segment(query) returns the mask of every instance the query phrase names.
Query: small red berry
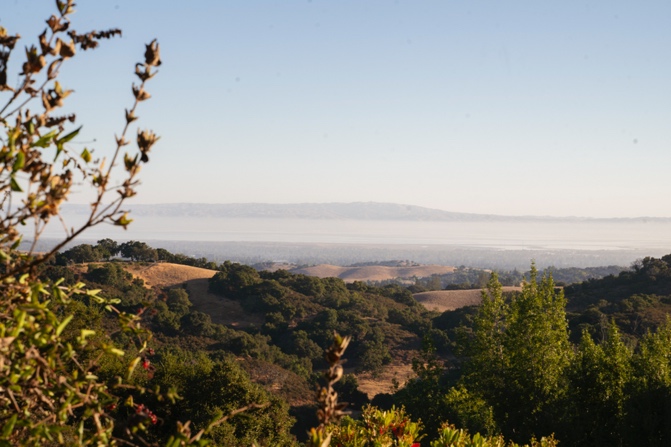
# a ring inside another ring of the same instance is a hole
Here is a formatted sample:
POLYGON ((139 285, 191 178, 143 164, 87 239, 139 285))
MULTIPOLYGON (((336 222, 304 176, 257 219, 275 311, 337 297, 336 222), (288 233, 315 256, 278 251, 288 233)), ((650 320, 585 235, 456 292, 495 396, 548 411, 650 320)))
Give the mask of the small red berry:
POLYGON ((146 358, 145 357, 142 361, 142 367, 146 370, 148 370, 150 367, 150 361, 146 358))

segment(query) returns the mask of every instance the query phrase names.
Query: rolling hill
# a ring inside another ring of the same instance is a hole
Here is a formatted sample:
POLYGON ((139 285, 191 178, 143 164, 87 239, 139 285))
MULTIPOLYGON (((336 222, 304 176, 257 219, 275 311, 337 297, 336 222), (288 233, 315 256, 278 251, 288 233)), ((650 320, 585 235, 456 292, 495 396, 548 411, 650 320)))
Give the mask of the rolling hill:
MULTIPOLYGON (((413 297, 421 304, 429 310, 434 310, 440 312, 450 311, 458 309, 462 307, 480 304, 481 300, 481 289, 470 289, 468 290, 444 290, 424 292, 413 294, 413 297)), ((520 291, 522 287, 509 287, 503 287, 504 292, 520 291)))

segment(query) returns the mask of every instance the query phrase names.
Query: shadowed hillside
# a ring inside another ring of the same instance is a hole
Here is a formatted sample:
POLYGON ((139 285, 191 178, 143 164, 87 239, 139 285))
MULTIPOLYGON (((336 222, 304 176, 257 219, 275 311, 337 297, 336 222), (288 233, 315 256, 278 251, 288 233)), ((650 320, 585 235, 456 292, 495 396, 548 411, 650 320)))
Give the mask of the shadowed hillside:
POLYGON ((147 287, 167 288, 182 285, 186 285, 194 310, 208 314, 212 318, 212 322, 238 328, 248 327, 252 325, 261 325, 264 320, 243 310, 239 302, 214 295, 208 292, 208 280, 217 273, 213 270, 171 263, 155 263, 150 265, 130 264, 125 266, 126 270, 144 281, 147 287))

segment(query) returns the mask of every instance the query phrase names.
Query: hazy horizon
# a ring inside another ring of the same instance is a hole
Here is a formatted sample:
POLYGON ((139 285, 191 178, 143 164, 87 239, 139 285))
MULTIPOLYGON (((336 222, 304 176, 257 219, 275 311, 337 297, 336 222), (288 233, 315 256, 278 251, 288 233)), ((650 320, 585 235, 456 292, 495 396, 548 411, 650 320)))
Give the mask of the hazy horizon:
MULTIPOLYGON (((127 229, 106 225, 91 228, 86 234, 87 238, 100 239, 108 237, 115 239, 191 241, 309 243, 411 245, 446 245, 489 248, 499 250, 524 249, 619 250, 671 250, 671 221, 637 220, 612 221, 602 220, 567 221, 555 220, 470 220, 351 219, 339 217, 328 219, 297 217, 258 217, 240 216, 147 214, 136 216, 127 229)), ((59 223, 55 222, 47 227, 43 237, 55 238, 64 233, 59 223)), ((67 225, 75 225, 85 217, 80 214, 65 214, 67 225)))
MULTIPOLYGON (((72 25, 79 30, 121 28, 124 35, 82 55, 62 69, 61 84, 74 90, 62 113, 76 112, 83 129, 71 144, 74 151, 87 146, 96 158, 108 155, 124 122, 124 109, 130 105, 134 63, 143 56, 145 42, 158 38, 163 64, 147 89, 153 98, 139 107, 140 124, 161 136, 141 174, 136 203, 194 202, 283 203, 371 201, 408 204, 456 212, 503 215, 619 217, 670 216, 666 208, 671 187, 671 128, 668 123, 671 100, 671 61, 665 44, 671 40, 671 3, 657 0, 641 3, 607 1, 515 2, 369 1, 224 2, 211 0, 197 2, 115 0, 78 2, 72 25)), ((33 45, 54 8, 53 1, 4 1, 0 25, 23 36, 17 47, 33 45)), ((11 59, 8 83, 14 83, 21 64, 11 59)), ((89 199, 74 194, 70 200, 85 202, 89 199)))
MULTIPOLYGON (((263 202, 201 202, 197 201, 187 202, 171 202, 171 201, 147 203, 134 203, 130 199, 126 207, 132 213, 134 208, 137 212, 138 208, 161 206, 181 206, 185 205, 204 206, 227 206, 231 205, 242 206, 247 205, 256 206, 258 205, 263 206, 267 205, 275 207, 289 206, 312 205, 322 206, 327 205, 389 205, 405 207, 414 207, 427 210, 466 215, 483 216, 525 218, 573 219, 600 220, 626 220, 649 219, 671 219, 671 212, 666 215, 635 215, 631 216, 615 215, 602 216, 586 215, 531 214, 493 213, 483 212, 473 213, 455 209, 449 209, 430 207, 409 203, 366 201, 336 202, 283 202, 279 203, 263 202)), ((68 206, 86 207, 89 203, 79 202, 68 202, 63 206, 67 209, 68 206)))

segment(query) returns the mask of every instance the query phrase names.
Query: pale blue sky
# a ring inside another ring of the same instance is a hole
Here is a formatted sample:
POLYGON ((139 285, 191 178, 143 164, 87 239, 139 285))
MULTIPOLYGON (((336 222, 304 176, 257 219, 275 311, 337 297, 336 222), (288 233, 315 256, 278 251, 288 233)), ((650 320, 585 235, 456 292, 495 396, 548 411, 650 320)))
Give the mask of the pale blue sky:
MULTIPOLYGON (((97 138, 98 155, 111 148, 113 137, 123 123, 123 108, 129 106, 133 64, 143 55, 143 44, 156 36, 161 44, 163 67, 148 89, 154 97, 138 111, 143 124, 163 136, 142 173, 143 182, 136 203, 201 202, 261 202, 274 203, 371 201, 405 203, 454 211, 501 214, 572 215, 603 217, 653 215, 671 217, 671 3, 667 1, 369 1, 79 0, 73 24, 80 30, 121 27, 125 36, 86 54, 63 72, 63 84, 77 89, 69 107, 78 111, 84 127, 80 142, 97 138)), ((1 0, 0 25, 33 40, 53 8, 53 0, 1 0)))

